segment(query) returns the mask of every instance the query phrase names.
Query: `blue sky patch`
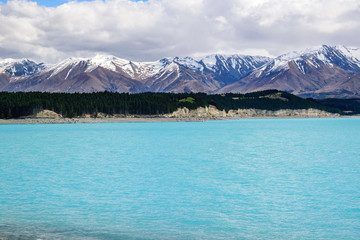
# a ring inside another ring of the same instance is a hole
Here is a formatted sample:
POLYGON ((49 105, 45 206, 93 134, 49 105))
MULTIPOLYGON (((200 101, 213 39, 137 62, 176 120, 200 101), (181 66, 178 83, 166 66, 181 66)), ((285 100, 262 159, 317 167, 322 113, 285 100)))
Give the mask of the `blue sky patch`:
MULTIPOLYGON (((40 5, 50 7, 55 7, 70 1, 71 0, 31 0, 38 3, 38 5, 40 5)), ((92 0, 77 0, 77 2, 90 1, 94 1, 92 0)), ((9 0, 0 0, 0 2, 5 3, 9 0)), ((142 1, 140 0, 130 0, 133 1, 142 1)))

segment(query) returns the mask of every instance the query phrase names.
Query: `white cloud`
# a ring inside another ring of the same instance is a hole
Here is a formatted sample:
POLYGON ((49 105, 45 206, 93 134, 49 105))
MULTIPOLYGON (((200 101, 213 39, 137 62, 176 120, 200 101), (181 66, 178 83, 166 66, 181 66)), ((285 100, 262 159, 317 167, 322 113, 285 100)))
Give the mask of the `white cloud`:
POLYGON ((54 62, 70 56, 91 56, 97 53, 106 53, 133 60, 153 60, 167 56, 184 56, 199 53, 261 53, 269 55, 278 55, 287 51, 300 49, 324 43, 333 45, 342 44, 359 46, 360 28, 360 4, 358 0, 304 0, 300 1, 282 0, 152 0, 145 2, 136 2, 125 0, 114 0, 82 2, 70 2, 55 8, 47 8, 25 0, 11 0, 6 4, 0 4, 0 58, 11 57, 15 58, 26 57, 41 61, 54 62))

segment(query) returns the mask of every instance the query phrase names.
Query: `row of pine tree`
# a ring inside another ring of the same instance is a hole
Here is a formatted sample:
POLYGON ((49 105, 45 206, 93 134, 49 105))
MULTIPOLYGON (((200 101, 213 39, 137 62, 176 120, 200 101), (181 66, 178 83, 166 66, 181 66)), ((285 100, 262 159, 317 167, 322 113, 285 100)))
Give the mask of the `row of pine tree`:
POLYGON ((208 95, 204 93, 183 93, 179 94, 169 93, 140 93, 136 94, 104 92, 88 93, 61 93, 27 92, 0 92, 0 118, 4 119, 17 118, 30 115, 44 109, 51 110, 70 118, 86 114, 103 113, 108 114, 155 115, 171 113, 180 107, 186 107, 190 109, 212 105, 216 106, 219 110, 242 109, 252 108, 273 110, 286 109, 302 109, 315 108, 339 113, 338 109, 327 107, 315 101, 303 99, 287 93, 274 90, 268 90, 259 92, 244 94, 236 94, 208 95), (280 94, 283 99, 274 99, 265 97, 274 94, 280 94))

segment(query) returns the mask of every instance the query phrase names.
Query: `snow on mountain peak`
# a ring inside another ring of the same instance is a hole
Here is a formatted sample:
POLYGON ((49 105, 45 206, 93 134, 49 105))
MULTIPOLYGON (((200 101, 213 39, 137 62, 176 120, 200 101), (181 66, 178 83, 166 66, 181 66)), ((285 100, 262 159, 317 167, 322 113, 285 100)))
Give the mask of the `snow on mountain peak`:
POLYGON ((202 62, 208 70, 215 72, 219 70, 219 67, 224 69, 230 72, 230 69, 234 69, 241 72, 242 70, 246 71, 257 68, 262 65, 271 60, 270 58, 262 56, 251 56, 235 54, 230 55, 218 54, 207 55, 207 56, 195 58, 198 62, 202 62))
POLYGON ((277 58, 283 61, 290 61, 300 59, 309 58, 313 58, 315 57, 325 63, 331 64, 332 60, 330 56, 334 55, 340 58, 344 57, 344 56, 350 60, 360 62, 360 49, 358 48, 354 48, 342 46, 337 46, 333 47, 331 46, 323 45, 321 46, 320 46, 309 48, 303 51, 295 51, 285 54, 282 55, 277 58))
MULTIPOLYGON (((174 64, 180 66, 199 72, 210 71, 225 78, 239 78, 245 76, 256 69, 255 73, 263 72, 267 74, 276 72, 290 68, 289 62, 292 62, 297 65, 298 69, 305 74, 305 65, 309 64, 317 68, 323 63, 331 66, 334 64, 349 70, 354 69, 360 69, 360 49, 351 47, 339 46, 334 47, 323 45, 305 49, 302 51, 295 51, 284 54, 274 59, 258 56, 250 56, 234 54, 232 55, 214 54, 200 57, 173 57, 165 58, 152 62, 135 62, 109 55, 97 55, 91 58, 69 58, 57 64, 47 66, 45 71, 51 71, 51 77, 67 69, 67 78, 75 67, 80 67, 86 72, 91 72, 99 67, 124 74, 128 77, 139 80, 153 76, 163 71, 169 71, 174 68, 174 64)), ((14 76, 30 75, 38 71, 44 70, 44 65, 37 65, 33 62, 27 59, 15 60, 17 59, 0 59, 0 72, 7 72, 14 76), (18 63, 24 64, 22 65, 11 66, 18 63)))
POLYGON ((208 69, 213 69, 214 65, 215 66, 217 62, 216 55, 209 55, 202 58, 199 58, 197 59, 199 62, 202 61, 208 69))
POLYGON ((9 67, 13 64, 19 61, 19 60, 8 58, 4 59, 1 59, 0 62, 0 73, 4 73, 8 67, 9 67))
POLYGON ((102 67, 113 71, 116 71, 116 65, 120 65, 120 66, 124 65, 129 64, 128 60, 121 59, 114 56, 108 55, 96 55, 95 57, 89 58, 69 58, 57 64, 48 67, 47 71, 53 71, 51 75, 52 76, 57 74, 69 67, 70 67, 70 69, 68 73, 70 73, 74 67, 80 65, 78 64, 82 63, 87 65, 85 72, 90 72, 94 70, 98 67, 102 67))
POLYGON ((0 60, 0 73, 6 73, 10 74, 11 77, 15 77, 26 76, 31 75, 45 68, 43 64, 38 64, 26 58, 18 59, 6 58, 8 59, 4 59, 0 60))
POLYGON ((360 48, 352 47, 348 47, 341 45, 334 47, 341 52, 341 53, 349 58, 354 61, 360 62, 360 48))
POLYGON ((30 62, 34 62, 26 58, 18 59, 7 58, 5 59, 0 59, 0 69, 2 69, 10 66, 17 63, 22 64, 24 64, 30 62))
POLYGON ((108 69, 112 71, 116 71, 116 66, 124 66, 130 64, 130 61, 124 59, 118 58, 114 56, 110 55, 97 55, 94 57, 87 60, 89 61, 87 61, 89 65, 85 72, 90 72, 97 68, 98 67, 102 67, 106 69, 108 69))
POLYGON ((201 64, 193 58, 189 57, 181 58, 175 57, 173 61, 178 64, 186 67, 190 69, 195 70, 203 71, 204 68, 202 64, 201 64))
MULTIPOLYGON (((85 58, 70 58, 66 59, 57 64, 51 65, 48 66, 47 71, 52 71, 52 73, 49 78, 61 72, 68 67, 73 67, 81 62, 85 62, 88 60, 85 58)), ((68 72, 69 73, 71 70, 68 72)))
POLYGON ((323 46, 317 46, 309 48, 304 49, 306 50, 298 51, 292 51, 285 54, 281 55, 275 59, 278 59, 282 61, 290 61, 299 59, 316 54, 320 54, 325 52, 328 47, 325 45, 321 45, 323 46))
POLYGON ((266 72, 266 74, 274 73, 291 68, 289 64, 291 62, 295 63, 300 71, 305 74, 304 64, 309 64, 317 68, 321 65, 318 64, 321 62, 325 64, 330 66, 337 65, 347 69, 356 69, 358 65, 360 69, 360 50, 357 48, 351 48, 343 46, 338 46, 334 47, 325 45, 309 48, 302 51, 294 51, 281 55, 273 60, 274 61, 269 62, 265 68, 259 69, 256 73, 257 76, 260 76, 262 72, 266 72))

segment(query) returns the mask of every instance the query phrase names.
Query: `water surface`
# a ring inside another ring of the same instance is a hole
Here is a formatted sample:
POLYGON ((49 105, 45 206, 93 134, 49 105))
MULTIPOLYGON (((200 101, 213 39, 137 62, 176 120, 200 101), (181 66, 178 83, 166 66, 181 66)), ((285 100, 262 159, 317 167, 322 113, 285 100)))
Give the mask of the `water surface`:
POLYGON ((0 238, 17 239, 360 239, 360 119, 266 119, 183 123, 127 123, 24 125, 0 125, 0 238))

